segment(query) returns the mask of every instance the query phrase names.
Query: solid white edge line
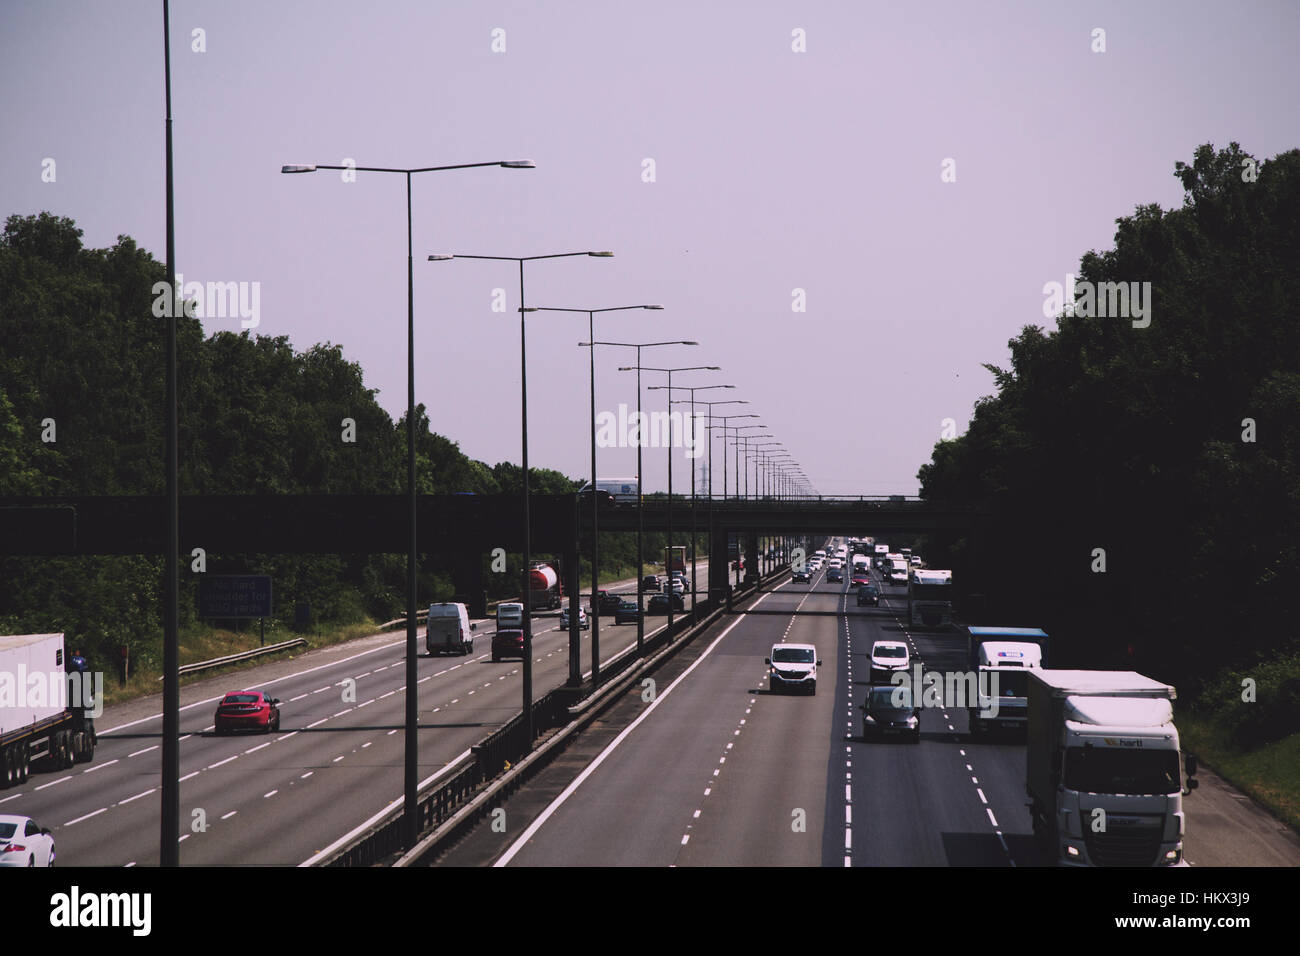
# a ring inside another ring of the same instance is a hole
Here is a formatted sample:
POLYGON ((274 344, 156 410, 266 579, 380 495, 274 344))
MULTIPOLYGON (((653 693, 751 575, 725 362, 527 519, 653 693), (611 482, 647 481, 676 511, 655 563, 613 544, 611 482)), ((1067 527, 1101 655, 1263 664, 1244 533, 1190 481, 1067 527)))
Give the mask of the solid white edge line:
MULTIPOLYGON (((505 867, 550 817, 604 761, 622 741, 664 701, 669 695, 713 650, 745 617, 743 611, 679 677, 674 680, 628 727, 624 729, 540 815, 492 866, 505 867)), ((771 592, 765 592, 751 607, 757 607, 771 592)))
MULTIPOLYGON (((401 641, 370 649, 348 657, 291 674, 259 685, 269 687, 282 682, 300 677, 327 668, 336 666, 366 655, 398 647, 404 648, 406 642, 404 637, 401 641)), ((152 720, 160 720, 163 714, 159 713, 142 718, 102 731, 96 731, 100 737, 152 720)), ((181 712, 222 699, 224 694, 195 702, 178 708, 181 712)))
MULTIPOLYGON (((392 801, 364 822, 323 849, 299 865, 299 867, 313 866, 318 861, 355 837, 369 827, 390 810, 393 803, 398 802, 400 797, 392 801)), ((471 749, 466 749, 442 768, 417 785, 417 792, 451 769, 464 758, 471 753, 471 749)))

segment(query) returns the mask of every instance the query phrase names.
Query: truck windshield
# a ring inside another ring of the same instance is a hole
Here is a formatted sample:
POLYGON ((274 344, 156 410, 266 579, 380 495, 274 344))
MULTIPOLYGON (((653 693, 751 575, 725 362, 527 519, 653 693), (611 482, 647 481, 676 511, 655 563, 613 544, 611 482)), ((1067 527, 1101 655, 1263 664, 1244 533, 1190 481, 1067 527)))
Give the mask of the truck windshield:
POLYGON ((814 651, 810 649, 788 648, 774 650, 772 656, 773 662, 796 663, 813 663, 815 655, 814 651))
POLYGON ((1066 750, 1063 782, 1066 788, 1080 792, 1137 795, 1171 794, 1181 790, 1178 753, 1172 750, 1135 750, 1095 747, 1071 747, 1066 750))
POLYGON ((1028 686, 1028 672, 1024 670, 1011 670, 1003 668, 997 668, 998 692, 999 697, 1018 698, 1026 698, 1028 686))

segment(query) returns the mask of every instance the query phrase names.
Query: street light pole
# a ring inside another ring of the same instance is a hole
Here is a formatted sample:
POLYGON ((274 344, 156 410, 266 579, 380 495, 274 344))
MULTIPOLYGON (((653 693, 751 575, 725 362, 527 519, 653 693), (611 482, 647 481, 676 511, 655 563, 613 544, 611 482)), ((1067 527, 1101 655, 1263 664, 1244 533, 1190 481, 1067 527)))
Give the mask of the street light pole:
MULTIPOLYGON (((656 368, 644 367, 645 370, 667 372, 667 378, 669 426, 670 438, 668 445, 667 549, 666 560, 668 565, 667 570, 670 584, 668 606, 668 640, 672 640, 672 633, 675 590, 671 587, 672 571, 672 480, 671 404, 672 378, 673 372, 709 370, 721 370, 719 366, 697 366, 693 367, 669 368, 656 368)), ((691 609, 694 611, 694 595, 691 609)), ((630 370, 630 368, 620 368, 620 370, 630 370)), ((638 370, 643 367, 638 365, 638 370)))
POLYGON ((637 538, 637 560, 638 564, 637 585, 637 658, 642 657, 644 650, 644 541, 644 520, 643 505, 645 493, 642 465, 642 449, 645 443, 645 431, 641 400, 641 349, 671 345, 697 346, 699 342, 686 340, 676 340, 663 342, 641 343, 611 342, 591 342, 586 344, 593 347, 597 345, 635 348, 637 357, 635 367, 619 367, 620 371, 635 369, 637 373, 637 415, 638 429, 637 452, 637 519, 638 523, 637 538))
POLYGON ((415 168, 363 167, 318 164, 284 165, 280 171, 284 174, 310 173, 321 169, 398 174, 405 176, 408 243, 408 363, 407 468, 409 538, 408 543, 405 684, 406 682, 403 840, 406 847, 413 846, 418 835, 418 808, 417 804, 418 772, 417 583, 417 498, 415 480, 414 323, 413 296, 413 243, 411 177, 417 173, 495 166, 505 168, 535 168, 530 159, 415 168))
MULTIPOLYGON (((692 611, 694 611, 698 593, 697 578, 697 545, 698 534, 696 513, 697 509, 695 479, 695 469, 693 460, 691 477, 692 525, 691 552, 692 562, 692 579, 691 583, 692 605, 692 611)), ((691 433, 694 434, 695 414, 695 391, 723 388, 734 389, 734 384, 689 387, 682 390, 690 391, 691 395, 689 402, 691 406, 691 433)), ((670 397, 669 402, 671 415, 671 403, 684 404, 685 401, 674 402, 670 397)))
POLYGON ((530 578, 531 562, 530 478, 529 474, 526 364, 526 316, 528 311, 525 307, 524 264, 530 261, 580 256, 601 257, 612 257, 614 253, 607 251, 585 251, 578 252, 520 257, 455 254, 437 254, 428 256, 431 262, 455 258, 517 262, 519 269, 520 295, 521 377, 521 399, 523 524, 524 550, 521 586, 523 605, 524 658, 522 672, 522 715, 528 752, 532 749, 535 734, 532 708, 532 616, 530 578))
MULTIPOLYGON (((573 308, 537 307, 528 311, 585 312, 589 315, 589 326, 590 426, 591 488, 592 507, 591 610, 592 653, 592 686, 599 683, 600 671, 599 632, 600 612, 598 603, 599 575, 598 555, 599 551, 599 515, 597 489, 595 381, 594 372, 595 341, 594 336, 594 314, 599 313, 640 309, 651 310, 662 310, 664 306, 655 304, 582 310, 573 308)), ((576 647, 572 647, 570 683, 580 683, 580 666, 576 647)), ((570 620, 571 633, 577 631, 577 620, 570 620)))

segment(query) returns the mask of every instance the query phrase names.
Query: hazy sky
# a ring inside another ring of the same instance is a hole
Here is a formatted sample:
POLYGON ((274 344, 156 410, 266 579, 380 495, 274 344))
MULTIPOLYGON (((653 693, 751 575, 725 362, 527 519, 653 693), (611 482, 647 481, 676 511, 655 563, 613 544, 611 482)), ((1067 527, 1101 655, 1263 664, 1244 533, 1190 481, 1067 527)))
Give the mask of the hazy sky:
MULTIPOLYGON (((1172 166, 1201 144, 1237 142, 1260 159, 1300 146, 1296 51, 1300 3, 1170 3, 555 2, 551 3, 174 1, 171 6, 178 272, 188 281, 259 283, 259 334, 288 336, 296 347, 338 342, 395 419, 406 406, 405 182, 397 175, 279 174, 286 162, 411 167, 533 158, 536 170, 490 168, 421 174, 413 180, 417 391, 436 429, 485 462, 520 459, 518 281, 514 263, 426 260, 429 253, 523 256, 609 248, 617 256, 535 262, 526 268, 527 305, 593 308, 662 302, 666 310, 598 316, 597 338, 624 340, 698 339, 700 346, 647 350, 649 366, 722 365, 723 372, 674 375, 676 385, 735 384, 699 398, 744 398, 823 493, 910 493, 947 417, 963 432, 977 398, 994 390, 981 362, 1006 363, 1006 343, 1026 324, 1045 325, 1043 285, 1074 271, 1083 252, 1113 246, 1114 220, 1144 203, 1182 204, 1172 166), (955 161, 956 182, 941 181, 944 160, 955 161), (1104 29, 1105 52, 1093 52, 1095 28, 1104 29)), ((0 2, 0 214, 51 212, 75 219, 93 248, 127 234, 164 259, 164 116, 161 2, 0 2)), ((586 316, 540 313, 528 319, 530 463, 579 476, 590 470, 586 316)), ((597 351, 597 409, 636 404, 631 349, 597 351)), ((635 474, 635 449, 601 450, 601 477, 635 474)), ((646 453, 647 488, 664 486, 667 452, 646 453)), ((241 328, 238 316, 204 318, 206 331, 241 328)), ((690 481, 685 458, 674 464, 675 489, 690 481)), ((646 404, 662 408, 665 392, 645 392, 646 404)))

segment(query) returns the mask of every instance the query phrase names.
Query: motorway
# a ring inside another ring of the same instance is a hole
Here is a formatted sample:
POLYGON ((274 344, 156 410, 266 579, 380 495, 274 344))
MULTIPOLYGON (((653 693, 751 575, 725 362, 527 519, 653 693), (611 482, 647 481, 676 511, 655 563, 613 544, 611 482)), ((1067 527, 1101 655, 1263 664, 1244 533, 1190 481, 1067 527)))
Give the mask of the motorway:
MULTIPOLYGON (((400 800, 404 751, 405 637, 390 632, 235 674, 208 679, 181 689, 181 863, 185 865, 299 865, 400 800), (211 719, 222 694, 241 688, 265 689, 281 699, 281 732, 214 737, 211 719)), ((160 723, 156 699, 109 708, 98 722, 100 737, 93 762, 57 773, 34 773, 22 787, 0 794, 0 812, 28 815, 53 831, 60 865, 89 866, 155 865, 159 859, 160 723)), ((428 657, 419 644, 420 781, 429 780, 521 709, 520 660, 490 661, 491 625, 478 625, 473 653, 465 657, 428 657)), ((534 614, 534 698, 564 683, 568 675, 568 632, 558 630, 558 612, 534 614)), ((602 616, 601 643, 603 661, 636 642, 636 628, 602 616)), ((590 630, 582 630, 583 670, 590 665, 590 630)), ((667 618, 647 617, 646 636, 656 632, 667 618)), ((635 582, 618 582, 609 589, 635 591, 635 582)))
MULTIPOLYGON (((505 805, 506 833, 481 825, 437 861, 439 865, 608 866, 1043 866, 1024 803, 1024 745, 1013 738, 969 740, 966 712, 923 708, 920 743, 862 740, 860 704, 866 693, 870 644, 877 639, 905 640, 928 670, 965 670, 964 648, 956 633, 905 630, 906 588, 881 584, 881 607, 857 607, 845 584, 828 584, 820 571, 810 584, 784 584, 758 600, 750 613, 729 617, 681 651, 655 676, 659 690, 651 702, 636 687, 505 805), (765 660, 774 641, 816 644, 822 662, 815 696, 774 695, 767 690, 765 660)), ((1204 785, 1184 803, 1188 813, 1187 855, 1192 865, 1300 865, 1300 840, 1262 813, 1221 812, 1206 805, 1204 785)))

